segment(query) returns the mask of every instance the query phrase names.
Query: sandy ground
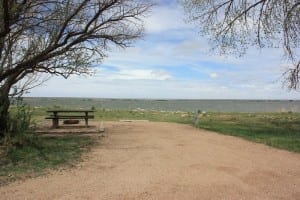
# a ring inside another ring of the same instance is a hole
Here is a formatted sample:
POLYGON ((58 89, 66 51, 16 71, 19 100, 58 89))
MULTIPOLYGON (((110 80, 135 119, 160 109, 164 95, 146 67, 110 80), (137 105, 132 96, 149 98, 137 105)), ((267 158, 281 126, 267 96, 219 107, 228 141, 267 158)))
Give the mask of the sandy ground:
POLYGON ((216 199, 240 200, 245 199, 259 199, 268 200, 285 199, 289 200, 300 199, 300 154, 279 150, 233 137, 225 136, 211 132, 200 130, 187 125, 167 123, 141 122, 110 122, 105 124, 106 128, 106 136, 100 140, 100 144, 95 147, 77 167, 70 170, 53 172, 49 175, 26 180, 22 182, 16 182, 0 188, 0 199, 118 199, 134 199, 138 200, 149 199, 173 200, 180 199, 192 200, 197 199, 203 200, 216 199))

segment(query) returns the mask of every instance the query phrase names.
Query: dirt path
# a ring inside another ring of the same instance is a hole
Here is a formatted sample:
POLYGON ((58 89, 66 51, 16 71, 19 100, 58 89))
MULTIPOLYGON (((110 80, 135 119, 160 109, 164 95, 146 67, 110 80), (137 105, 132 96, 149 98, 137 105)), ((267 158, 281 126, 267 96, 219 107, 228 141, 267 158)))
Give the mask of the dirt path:
POLYGON ((230 200, 255 199, 271 200, 282 199, 292 200, 300 198, 300 155, 249 142, 233 137, 220 135, 215 133, 199 130, 187 125, 183 125, 167 123, 137 122, 115 122, 106 124, 107 137, 102 139, 99 145, 92 150, 85 162, 81 163, 78 168, 28 180, 11 184, 0 188, 0 199, 109 199, 134 199, 138 200, 149 199, 173 200, 180 199, 192 200, 197 199, 226 199, 230 200))

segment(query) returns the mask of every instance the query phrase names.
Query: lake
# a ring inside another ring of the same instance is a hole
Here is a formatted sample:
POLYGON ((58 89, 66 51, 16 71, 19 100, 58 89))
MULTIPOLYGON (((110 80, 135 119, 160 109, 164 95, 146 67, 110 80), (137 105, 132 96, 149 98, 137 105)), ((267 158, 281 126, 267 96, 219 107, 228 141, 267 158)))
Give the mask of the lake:
POLYGON ((141 109, 150 110, 175 111, 191 111, 193 112, 197 110, 216 112, 289 112, 287 111, 296 112, 300 112, 300 100, 171 100, 159 99, 155 100, 147 99, 112 99, 90 98, 65 98, 25 97, 24 102, 32 106, 36 107, 59 108, 67 109, 70 108, 78 108, 90 109, 93 107, 97 109, 127 110, 141 109))

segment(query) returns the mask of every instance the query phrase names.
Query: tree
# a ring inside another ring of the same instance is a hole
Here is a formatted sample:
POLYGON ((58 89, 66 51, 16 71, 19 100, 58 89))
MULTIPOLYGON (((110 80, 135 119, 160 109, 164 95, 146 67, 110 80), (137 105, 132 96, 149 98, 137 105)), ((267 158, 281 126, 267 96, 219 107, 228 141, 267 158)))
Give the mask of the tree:
POLYGON ((62 76, 66 78, 73 74, 83 74, 90 73, 94 63, 99 63, 105 56, 108 49, 113 45, 120 47, 127 47, 136 39, 142 36, 143 30, 143 26, 142 19, 152 5, 140 0, 55 0, 48 1, 40 0, 0 0, 0 137, 3 137, 7 129, 8 110, 10 105, 9 97, 12 93, 21 91, 13 91, 13 88, 17 86, 20 82, 27 83, 32 83, 30 77, 40 77, 43 73, 62 76))
POLYGON ((221 53, 233 53, 237 55, 243 55, 249 46, 257 46, 260 48, 271 47, 282 48, 284 57, 286 58, 289 66, 284 74, 284 83, 291 89, 299 89, 300 63, 299 55, 300 41, 300 0, 182 0, 183 5, 189 17, 189 21, 196 23, 202 35, 208 36, 210 41, 213 45, 213 49, 218 48, 221 53))

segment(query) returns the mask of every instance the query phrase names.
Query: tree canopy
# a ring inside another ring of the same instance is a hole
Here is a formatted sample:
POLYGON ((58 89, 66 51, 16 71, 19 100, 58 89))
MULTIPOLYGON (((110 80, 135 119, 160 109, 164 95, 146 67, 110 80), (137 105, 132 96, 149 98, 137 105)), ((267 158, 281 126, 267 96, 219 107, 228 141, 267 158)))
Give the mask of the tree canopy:
POLYGON ((236 0, 181 0, 188 16, 188 20, 195 23, 201 34, 207 36, 212 44, 214 49, 218 49, 222 53, 233 53, 237 55, 243 55, 250 46, 257 46, 260 48, 282 48, 283 54, 287 60, 286 62, 288 66, 284 74, 284 83, 291 89, 299 89, 300 53, 299 54, 300 43, 300 0, 236 0))
MULTIPOLYGON (((32 78, 38 77, 43 73, 62 76, 66 78, 73 74, 83 74, 90 73, 93 63, 99 63, 106 55, 107 50, 113 45, 120 47, 127 47, 136 39, 142 36, 143 32, 143 24, 142 19, 151 6, 147 1, 134 0, 53 0, 49 1, 39 0, 0 0, 0 135, 2 135, 5 128, 9 104, 8 97, 11 93, 13 88, 23 81, 22 86, 27 86, 33 83, 32 78)), ((25 88, 16 88, 15 92, 22 92, 25 88)))

